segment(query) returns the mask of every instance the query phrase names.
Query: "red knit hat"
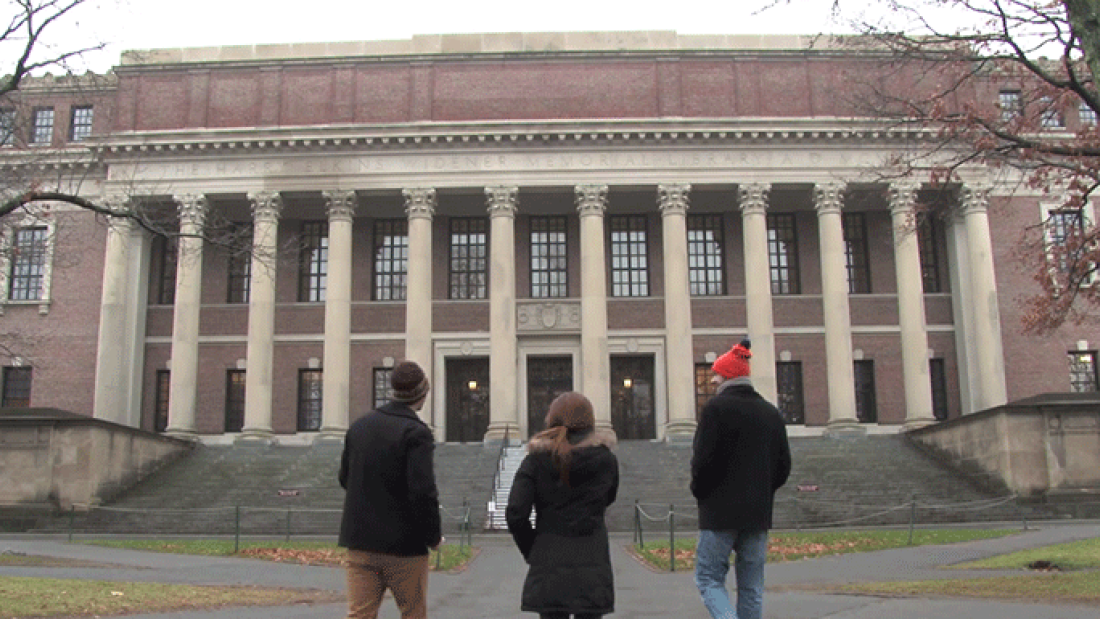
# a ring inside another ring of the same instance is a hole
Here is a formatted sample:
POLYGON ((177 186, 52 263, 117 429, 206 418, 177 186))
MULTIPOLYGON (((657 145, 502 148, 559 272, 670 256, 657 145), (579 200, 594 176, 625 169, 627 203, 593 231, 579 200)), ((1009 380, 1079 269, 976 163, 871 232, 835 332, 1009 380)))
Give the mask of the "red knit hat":
POLYGON ((729 351, 718 358, 712 365, 712 370, 716 373, 727 379, 731 379, 744 376, 749 376, 751 373, 750 362, 752 355, 750 351, 751 343, 747 337, 729 351))

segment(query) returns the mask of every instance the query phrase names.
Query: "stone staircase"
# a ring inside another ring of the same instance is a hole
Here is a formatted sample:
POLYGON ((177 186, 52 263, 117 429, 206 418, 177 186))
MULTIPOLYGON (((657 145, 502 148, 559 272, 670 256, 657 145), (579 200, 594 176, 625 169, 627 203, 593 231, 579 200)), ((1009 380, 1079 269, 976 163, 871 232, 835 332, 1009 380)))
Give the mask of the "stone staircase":
MULTIPOLYGON (((243 534, 336 535, 344 493, 336 479, 342 445, 322 442, 312 446, 247 445, 203 446, 137 485, 109 505, 72 517, 74 531, 131 534, 233 534, 239 528, 243 534)), ((1019 520, 1023 514, 1033 519, 1059 516, 1042 506, 1018 507, 1005 489, 920 451, 904 437, 891 435, 848 438, 791 438, 794 464, 791 480, 777 495, 775 527, 788 529, 827 526, 905 525, 912 517, 919 524, 1019 520)), ((696 506, 689 489, 691 446, 644 441, 625 441, 615 448, 620 464, 620 488, 617 502, 607 511, 609 529, 625 531, 635 528, 635 503, 645 512, 642 524, 647 532, 668 531, 667 515, 672 505, 677 530, 694 530, 697 526, 696 506)), ((501 448, 479 444, 438 444, 435 465, 446 535, 458 533, 467 508, 473 531, 502 529, 509 484, 493 489, 501 448)), ((507 448, 501 479, 509 483, 524 455, 524 447, 507 448)), ((70 521, 65 515, 48 524, 52 531, 67 531, 70 521)))
POLYGON ((499 465, 499 474, 495 479, 493 491, 487 507, 487 516, 485 520, 485 530, 507 530, 505 515, 509 495, 515 475, 527 452, 525 445, 506 447, 502 450, 499 465))

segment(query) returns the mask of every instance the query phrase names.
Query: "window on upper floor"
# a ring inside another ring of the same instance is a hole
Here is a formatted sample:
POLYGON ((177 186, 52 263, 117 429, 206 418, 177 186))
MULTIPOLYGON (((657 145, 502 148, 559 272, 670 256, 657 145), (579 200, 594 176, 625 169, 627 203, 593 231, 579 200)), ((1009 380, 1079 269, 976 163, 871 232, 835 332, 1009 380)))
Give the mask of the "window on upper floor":
POLYGON ((77 142, 82 141, 89 137, 92 131, 93 117, 93 106, 74 106, 71 110, 71 118, 69 135, 70 141, 77 142))
POLYGON ((714 374, 712 370, 712 364, 708 363, 696 363, 694 367, 695 396, 696 412, 696 420, 698 421, 704 407, 707 403, 715 394, 718 386, 712 381, 714 374))
POLYGON ((226 373, 226 388, 224 418, 224 432, 241 432, 244 426, 246 387, 246 370, 238 369, 228 369, 226 373))
POLYGON ((321 429, 322 421, 323 391, 323 371, 319 369, 300 369, 298 385, 298 418, 297 427, 298 431, 316 431, 321 429))
POLYGON ((372 287, 374 300, 385 301, 405 300, 407 289, 408 241, 408 219, 375 220, 374 227, 373 283, 372 287))
POLYGON ((379 367, 373 369, 373 407, 376 409, 390 402, 392 394, 392 387, 390 381, 393 367, 379 367))
POLYGON ((874 364, 873 360, 855 360, 854 365, 855 393, 856 401, 856 412, 858 421, 862 423, 878 423, 877 411, 874 364))
POLYGON ((941 220, 931 215, 922 214, 918 219, 917 226, 917 234, 922 277, 923 293, 939 293, 945 291, 943 271, 946 262, 944 254, 946 247, 944 228, 941 220))
POLYGON ((1023 102, 1020 90, 1000 90, 999 95, 998 106, 1000 110, 1001 118, 1002 122, 1008 122, 1014 119, 1021 117, 1023 112, 1023 102))
POLYGON ((3 374, 2 397, 0 397, 0 406, 7 407, 29 407, 31 403, 32 368, 27 366, 8 366, 3 368, 3 374))
POLYGON ((324 221, 310 221, 302 223, 299 241, 299 285, 298 302, 323 302, 325 298, 327 278, 328 240, 328 223, 324 221))
POLYGON ((865 214, 861 212, 843 213, 843 232, 845 244, 846 262, 849 294, 867 294, 871 292, 871 284, 870 261, 865 214))
POLYGON ((488 218, 451 218, 450 223, 449 299, 487 299, 488 283, 488 218))
POLYGON ((1040 108, 1040 124, 1041 128, 1051 130, 1065 128, 1065 123, 1064 116, 1050 97, 1042 97, 1039 102, 1040 108))
POLYGON ((945 420, 949 417, 947 384, 945 362, 944 358, 931 358, 929 361, 930 379, 932 394, 932 407, 934 417, 938 420, 945 420))
POLYGON ((649 297, 647 224, 645 216, 627 215, 609 216, 611 259, 611 275, 612 297, 649 297))
POLYGON ((170 370, 164 369, 156 370, 155 383, 154 416, 153 421, 155 432, 162 432, 166 431, 168 424, 169 403, 170 391, 170 370))
POLYGON ((1042 205, 1042 209, 1047 255, 1053 277, 1063 276, 1074 279, 1080 285, 1091 285, 1096 278, 1095 265, 1081 258, 1089 249, 1084 233, 1092 220, 1091 205, 1084 208, 1069 208, 1058 205, 1042 205))
POLYGON ((54 122, 54 112, 53 108, 38 108, 33 111, 30 143, 37 145, 46 145, 52 143, 54 122))
POLYGON ((154 292, 156 303, 162 305, 170 305, 174 303, 176 283, 178 256, 178 239, 174 237, 158 236, 153 239, 152 247, 154 266, 152 272, 155 278, 154 285, 154 292))
POLYGON ((531 297, 536 298, 563 298, 568 296, 568 263, 566 218, 561 216, 541 216, 530 218, 531 230, 530 234, 531 250, 531 297))
POLYGON ((782 295, 801 294, 798 251, 798 240, 795 215, 791 213, 778 213, 766 215, 771 288, 773 295, 782 295))
POLYGON ((1079 103, 1078 111, 1079 123, 1085 127, 1095 127, 1097 124, 1097 112, 1084 102, 1079 103))
POLYGON ((1071 391, 1080 393, 1100 391, 1100 382, 1097 371, 1097 351, 1072 351, 1068 353, 1070 369, 1070 375, 1071 391))
POLYGON ((236 304, 248 303, 250 299, 250 284, 252 261, 251 249, 252 243, 252 226, 245 223, 234 223, 231 237, 235 240, 228 249, 229 253, 227 261, 227 303, 236 304))
POLYGON ((8 299, 15 301, 35 301, 44 299, 44 284, 47 266, 48 248, 48 228, 44 225, 15 228, 10 248, 8 282, 8 299))
POLYGON ((688 250, 690 295, 695 296, 715 296, 725 294, 722 215, 689 215, 686 222, 688 250))
POLYGON ((0 110, 0 146, 10 146, 14 144, 15 140, 16 118, 16 113, 14 109, 6 108, 0 110))
POLYGON ((803 390, 802 361, 777 361, 776 366, 777 396, 777 407, 786 424, 805 424, 805 411, 803 390))

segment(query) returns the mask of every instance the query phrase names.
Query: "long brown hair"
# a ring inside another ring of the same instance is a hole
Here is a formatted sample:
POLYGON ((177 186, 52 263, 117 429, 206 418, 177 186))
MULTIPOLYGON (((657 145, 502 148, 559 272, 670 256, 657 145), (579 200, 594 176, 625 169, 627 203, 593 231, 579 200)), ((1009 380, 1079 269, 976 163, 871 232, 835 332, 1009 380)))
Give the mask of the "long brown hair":
POLYGON ((553 399, 545 419, 546 429, 538 433, 535 438, 547 440, 551 443, 550 450, 552 461, 563 483, 567 484, 573 446, 568 439, 568 433, 594 429, 595 423, 593 405, 586 396, 577 392, 566 392, 553 399))

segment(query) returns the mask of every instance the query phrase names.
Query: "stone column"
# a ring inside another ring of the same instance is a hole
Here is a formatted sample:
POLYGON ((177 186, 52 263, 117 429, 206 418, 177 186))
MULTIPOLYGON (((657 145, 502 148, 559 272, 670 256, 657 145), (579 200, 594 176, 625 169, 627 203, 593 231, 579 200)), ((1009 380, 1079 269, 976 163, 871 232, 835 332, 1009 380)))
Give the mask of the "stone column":
POLYGON ((970 368, 978 390, 976 401, 978 411, 1004 404, 1007 400, 998 298, 990 232, 987 213, 990 187, 964 186, 962 195, 970 271, 974 323, 968 327, 974 338, 975 363, 970 368))
POLYGON ((523 440, 519 433, 518 380, 518 347, 516 317, 515 215, 517 208, 518 188, 512 185, 485 188, 488 210, 491 222, 490 239, 490 422, 485 438, 486 442, 503 440, 507 432, 510 440, 523 440))
POLYGON ((603 219, 607 206, 607 185, 580 185, 575 187, 575 197, 580 219, 581 279, 581 380, 579 390, 589 398, 593 405, 598 428, 612 430, 610 404, 610 365, 607 332, 607 294, 604 223, 603 219))
POLYGON ((838 432, 853 431, 858 429, 855 400, 854 375, 845 246, 841 214, 844 185, 837 183, 828 183, 815 186, 815 206, 818 211, 822 278, 822 298, 825 335, 829 412, 829 430, 838 432))
MULTIPOLYGON (((408 253, 406 311, 406 359, 417 362, 429 378, 434 378, 432 370, 433 355, 432 338, 432 220, 436 205, 436 190, 431 188, 403 189, 408 220, 408 253)), ((430 396, 419 414, 430 427, 434 427, 430 396)), ((444 387, 433 384, 433 388, 440 389, 444 387)))
POLYGON ((666 439, 670 441, 691 441, 695 431, 694 356, 691 311, 686 215, 689 205, 690 185, 684 184, 658 185, 658 204, 662 215, 665 291, 666 371, 668 390, 668 423, 665 430, 666 439))
POLYGON ((245 384, 245 415, 241 439, 250 440, 272 440, 272 403, 276 275, 278 258, 278 219, 283 206, 281 196, 276 192, 258 192, 248 194, 253 216, 253 235, 251 261, 250 295, 245 384))
POLYGON ((197 384, 199 323, 201 302, 201 284, 203 241, 203 225, 208 204, 205 196, 199 195, 174 196, 179 212, 179 232, 176 287, 174 303, 171 363, 168 434, 184 437, 194 437, 196 430, 196 388, 197 384))
MULTIPOLYGON (((108 222, 99 325, 93 412, 94 417, 121 424, 127 424, 129 417, 129 381, 132 369, 128 363, 130 341, 126 338, 129 295, 128 290, 131 278, 129 272, 131 248, 130 243, 134 222, 125 218, 110 218, 108 222)), ((125 206, 121 200, 108 199, 108 205, 113 210, 122 210, 125 206)))
POLYGON ((895 258, 902 354, 903 376, 906 410, 906 427, 918 427, 934 423, 928 355, 928 345, 919 246, 914 217, 915 213, 914 207, 919 186, 915 183, 898 183, 890 186, 890 204, 894 233, 895 258))
POLYGON ((328 269, 325 302, 325 324, 323 370, 322 420, 321 435, 343 438, 349 424, 350 398, 350 325, 352 272, 353 216, 358 200, 355 191, 325 191, 323 195, 327 203, 329 222, 328 269))
POLYGON ((752 344, 751 370, 754 387, 767 401, 777 403, 776 361, 770 267, 766 213, 771 185, 764 183, 750 183, 739 186, 739 202, 742 213, 743 243, 746 294, 745 298, 748 334, 752 344))

